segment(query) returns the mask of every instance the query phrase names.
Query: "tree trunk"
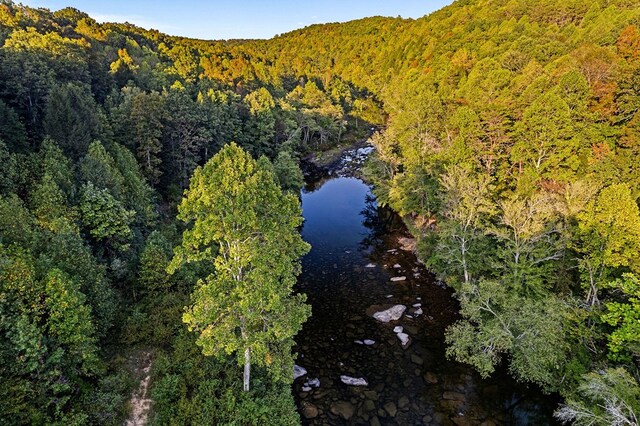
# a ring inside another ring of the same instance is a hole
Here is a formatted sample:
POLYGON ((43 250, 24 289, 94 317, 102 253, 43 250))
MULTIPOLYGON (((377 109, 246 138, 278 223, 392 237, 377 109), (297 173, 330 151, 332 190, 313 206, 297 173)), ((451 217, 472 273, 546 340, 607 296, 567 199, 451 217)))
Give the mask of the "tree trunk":
POLYGON ((251 367, 250 358, 250 348, 246 347, 244 353, 244 357, 245 365, 244 363, 243 385, 243 390, 245 391, 249 391, 250 389, 250 371, 251 367))

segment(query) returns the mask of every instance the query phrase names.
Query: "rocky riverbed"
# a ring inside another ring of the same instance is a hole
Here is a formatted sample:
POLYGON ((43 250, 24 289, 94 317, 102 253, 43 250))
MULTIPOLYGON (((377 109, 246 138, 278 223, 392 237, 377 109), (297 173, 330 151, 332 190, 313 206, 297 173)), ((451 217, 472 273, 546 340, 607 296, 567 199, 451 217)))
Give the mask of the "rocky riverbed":
POLYGON ((457 319, 458 306, 449 288, 437 282, 412 253, 414 246, 402 223, 394 214, 377 206, 368 186, 353 175, 369 151, 365 146, 343 153, 343 160, 329 173, 316 168, 307 173, 309 184, 302 196, 304 220, 303 236, 314 247, 303 261, 303 272, 299 280, 299 290, 307 294, 314 313, 297 337, 298 363, 306 372, 295 380, 293 390, 304 424, 325 425, 356 424, 417 424, 462 425, 551 424, 555 401, 541 395, 538 389, 529 389, 516 383, 503 371, 484 381, 469 367, 446 360, 443 330, 457 319))

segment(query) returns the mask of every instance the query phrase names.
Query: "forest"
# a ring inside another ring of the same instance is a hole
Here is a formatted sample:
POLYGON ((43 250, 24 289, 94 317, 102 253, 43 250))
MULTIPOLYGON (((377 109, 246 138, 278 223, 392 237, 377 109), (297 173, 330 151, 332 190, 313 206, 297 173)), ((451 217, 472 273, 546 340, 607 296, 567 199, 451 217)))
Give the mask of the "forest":
POLYGON ((562 397, 555 416, 561 422, 583 425, 638 425, 640 403, 640 8, 635 0, 460 0, 419 20, 375 17, 338 24, 314 25, 266 40, 205 41, 171 36, 127 24, 100 23, 75 8, 52 11, 0 0, 0 416, 5 424, 98 425, 122 424, 130 412, 129 397, 140 379, 132 375, 131 358, 152 357, 149 424, 300 424, 300 418, 291 393, 294 336, 311 312, 302 295, 292 293, 302 257, 309 249, 297 232, 301 222, 298 195, 304 180, 298 163, 308 154, 355 142, 377 128, 371 139, 376 149, 364 170, 379 202, 400 214, 417 240, 419 258, 455 292, 462 318, 446 331, 448 357, 473 366, 484 378, 505 364, 512 377, 562 397))

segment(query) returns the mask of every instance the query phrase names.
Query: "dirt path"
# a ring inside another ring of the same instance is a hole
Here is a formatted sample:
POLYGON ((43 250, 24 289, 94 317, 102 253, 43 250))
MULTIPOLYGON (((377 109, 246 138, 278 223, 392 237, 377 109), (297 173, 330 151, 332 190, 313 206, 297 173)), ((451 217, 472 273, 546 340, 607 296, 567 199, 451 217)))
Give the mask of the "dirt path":
POLYGON ((152 361, 152 354, 149 352, 142 352, 135 368, 136 377, 140 377, 140 383, 137 389, 133 393, 130 401, 131 409, 129 417, 125 422, 125 426, 143 426, 147 424, 149 412, 151 407, 152 401, 148 396, 148 390, 151 376, 150 372, 152 361))

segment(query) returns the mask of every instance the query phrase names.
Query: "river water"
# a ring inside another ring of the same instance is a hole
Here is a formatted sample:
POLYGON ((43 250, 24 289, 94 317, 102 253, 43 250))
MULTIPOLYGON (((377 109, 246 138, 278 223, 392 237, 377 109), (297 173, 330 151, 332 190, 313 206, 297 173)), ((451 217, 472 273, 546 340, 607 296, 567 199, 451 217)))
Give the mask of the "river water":
MULTIPOLYGON (((484 381, 470 367, 445 359, 444 329, 458 318, 458 307, 451 290, 440 284, 420 265, 412 252, 402 250, 399 238, 408 236, 402 222, 391 211, 378 207, 369 186, 352 174, 353 167, 327 173, 312 173, 302 194, 302 204, 305 220, 302 235, 313 247, 304 259, 298 289, 306 294, 314 312, 296 339, 297 364, 307 369, 307 374, 295 380, 293 390, 304 424, 325 425, 361 424, 404 425, 434 424, 443 425, 537 425, 554 424, 552 414, 556 401, 544 396, 534 387, 528 388, 515 382, 502 370, 484 381), (408 308, 400 319, 386 324, 373 319, 372 314, 395 305, 403 305, 408 308), (340 376, 366 380, 367 386, 345 385, 340 376), (397 333, 397 325, 411 338, 409 344, 403 347, 397 333), (391 281, 391 277, 406 277, 403 281, 391 281)), ((351 152, 345 155, 348 161, 358 156, 351 152)))

